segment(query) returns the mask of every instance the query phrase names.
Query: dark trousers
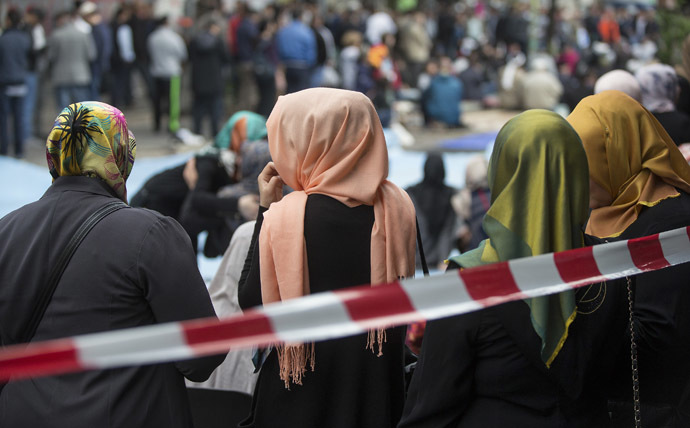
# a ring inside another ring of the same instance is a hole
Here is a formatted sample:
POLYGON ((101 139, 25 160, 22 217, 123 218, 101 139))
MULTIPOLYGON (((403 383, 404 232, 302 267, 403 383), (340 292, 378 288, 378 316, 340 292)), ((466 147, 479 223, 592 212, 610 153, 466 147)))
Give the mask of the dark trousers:
POLYGON ((154 131, 160 131, 163 112, 168 112, 170 109, 170 84, 171 80, 167 78, 154 77, 153 97, 154 117, 154 131))
POLYGON ((256 76, 257 85, 259 89, 259 101, 256 112, 265 117, 269 116, 272 110, 276 100, 276 92, 275 77, 273 74, 267 75, 257 75, 256 76))
POLYGON ((14 134, 14 153, 17 158, 23 157, 24 139, 23 112, 24 108, 25 96, 8 96, 6 93, 6 87, 0 84, 0 155, 7 155, 9 143, 9 118, 11 115, 14 134))
POLYGON ((90 85, 59 85, 54 88, 59 111, 71 104, 90 100, 90 85))
POLYGON ((111 70, 112 83, 111 90, 111 104, 119 109, 123 109, 132 104, 131 66, 128 64, 119 64, 111 70))
POLYGON ((312 69, 309 67, 292 66, 288 65, 285 69, 286 84, 287 84, 286 92, 291 93, 303 90, 309 88, 311 84, 312 69))
POLYGON ((194 133, 198 134, 202 134, 202 123, 204 118, 208 117, 210 121, 212 136, 215 137, 219 130, 219 124, 222 119, 222 113, 223 109, 221 92, 213 94, 194 94, 194 101, 193 115, 194 127, 194 133))

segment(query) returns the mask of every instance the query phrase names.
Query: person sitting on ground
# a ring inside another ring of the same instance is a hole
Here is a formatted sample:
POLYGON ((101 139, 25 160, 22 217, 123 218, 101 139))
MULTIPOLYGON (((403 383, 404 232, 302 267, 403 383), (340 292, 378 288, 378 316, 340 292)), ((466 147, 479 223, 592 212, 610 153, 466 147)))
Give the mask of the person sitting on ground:
POLYGON ((460 103, 463 95, 463 83, 453 73, 453 66, 449 57, 441 57, 439 63, 439 72, 432 77, 428 87, 423 93, 422 97, 423 109, 429 122, 432 126, 435 124, 448 127, 462 127, 462 123, 460 103))
MULTIPOLYGON (((153 211, 124 207, 103 218, 85 237, 68 262, 41 317, 32 322, 39 298, 48 288, 49 274, 81 225, 97 211, 117 201, 127 202, 127 181, 135 159, 136 143, 124 116, 117 108, 99 102, 84 102, 67 106, 58 116, 48 137, 46 150, 48 166, 53 182, 41 199, 12 212, 0 220, 0 284, 0 341, 5 345, 31 341, 39 341, 162 323, 215 316, 205 284, 199 273, 189 238, 176 221, 153 211), (29 325, 36 326, 32 336, 29 325)), ((224 355, 167 363, 83 372, 8 382, 0 395, 0 425, 4 427, 55 427, 84 428, 111 426, 192 428, 192 421, 184 380, 204 381, 224 359, 224 355)))
POLYGON ((563 87, 556 74, 556 69, 555 62, 551 56, 544 54, 540 54, 531 59, 530 66, 530 70, 525 75, 522 81, 522 98, 525 109, 541 109, 554 110, 559 103, 563 92, 563 87))
MULTIPOLYGON (((200 231, 209 230, 209 235, 203 253, 208 257, 214 257, 224 253, 235 227, 228 227, 228 222, 238 225, 238 213, 241 218, 243 212, 252 212, 257 210, 256 191, 230 195, 226 193, 226 198, 217 194, 223 187, 235 184, 242 180, 242 150, 246 142, 260 142, 266 137, 265 119, 256 113, 245 111, 240 111, 231 116, 214 140, 213 146, 203 149, 186 163, 162 172, 150 178, 132 200, 132 206, 152 209, 179 220, 189 235, 195 249, 197 248, 197 238, 200 231)), ((267 156, 267 149, 261 152, 267 156)), ((254 219, 247 217, 244 221, 254 219)))

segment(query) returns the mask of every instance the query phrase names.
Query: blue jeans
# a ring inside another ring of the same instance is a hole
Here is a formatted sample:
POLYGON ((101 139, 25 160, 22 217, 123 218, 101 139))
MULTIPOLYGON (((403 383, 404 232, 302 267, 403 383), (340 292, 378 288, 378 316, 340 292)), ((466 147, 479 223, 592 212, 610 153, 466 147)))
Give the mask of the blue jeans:
POLYGON ((11 115, 12 119, 14 134, 14 153, 17 158, 23 157, 25 131, 23 117, 25 96, 8 96, 6 93, 6 87, 0 84, 0 155, 8 155, 9 139, 9 125, 8 120, 11 115))
POLYGON ((286 93, 291 93, 303 90, 311 87, 311 77, 313 72, 311 67, 303 66, 286 65, 285 69, 286 85, 287 83, 286 93))
POLYGON ((28 72, 26 79, 27 92, 24 104, 23 115, 24 129, 25 137, 29 137, 33 135, 34 113, 38 91, 38 73, 34 72, 28 72))
POLYGON ((69 105, 73 103, 88 101, 91 99, 91 91, 89 85, 61 85, 55 87, 56 102, 60 111, 69 105))

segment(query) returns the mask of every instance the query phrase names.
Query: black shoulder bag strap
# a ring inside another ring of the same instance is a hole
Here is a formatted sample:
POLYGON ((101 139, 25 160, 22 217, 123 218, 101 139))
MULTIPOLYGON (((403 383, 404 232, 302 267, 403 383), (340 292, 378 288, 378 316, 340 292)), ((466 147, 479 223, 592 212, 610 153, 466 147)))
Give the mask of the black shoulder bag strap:
POLYGON ((427 263, 425 258, 421 235, 420 230, 419 223, 417 218, 415 218, 416 222, 417 240, 418 248, 420 256, 420 260, 422 265, 422 269, 425 277, 429 275, 429 271, 427 263))
POLYGON ((64 271, 74 253, 88 233, 92 230, 95 225, 108 215, 120 209, 129 207, 121 201, 114 201, 108 203, 101 207, 87 218, 77 230, 69 242, 60 255, 55 264, 50 272, 46 286, 40 290, 32 315, 28 323, 19 339, 18 343, 23 343, 30 342, 35 334, 38 326, 42 319, 64 271))

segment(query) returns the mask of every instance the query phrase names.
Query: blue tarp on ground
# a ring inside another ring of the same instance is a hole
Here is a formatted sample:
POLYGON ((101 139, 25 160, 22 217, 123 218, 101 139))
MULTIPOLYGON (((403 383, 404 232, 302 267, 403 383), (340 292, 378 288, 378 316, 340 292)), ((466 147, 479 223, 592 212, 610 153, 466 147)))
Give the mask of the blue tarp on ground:
POLYGON ((495 139, 498 133, 496 130, 491 132, 474 134, 446 140, 440 142, 441 149, 467 151, 484 151, 495 139))

